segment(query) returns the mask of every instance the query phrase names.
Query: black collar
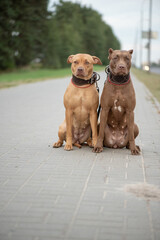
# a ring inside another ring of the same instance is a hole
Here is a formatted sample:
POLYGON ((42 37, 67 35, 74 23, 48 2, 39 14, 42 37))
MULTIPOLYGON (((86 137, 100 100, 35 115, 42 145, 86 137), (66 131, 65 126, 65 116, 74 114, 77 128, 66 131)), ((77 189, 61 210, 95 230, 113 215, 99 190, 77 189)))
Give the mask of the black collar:
POLYGON ((91 78, 87 80, 86 80, 79 78, 75 77, 77 76, 72 75, 72 81, 75 85, 80 86, 86 85, 89 84, 91 85, 92 84, 99 80, 100 78, 99 74, 98 74, 95 72, 93 72, 93 74, 91 78))
POLYGON ((124 85, 129 83, 131 79, 130 77, 130 73, 127 73, 129 74, 122 76, 124 75, 114 75, 110 70, 109 66, 107 66, 105 70, 107 74, 107 78, 109 82, 115 85, 124 85))

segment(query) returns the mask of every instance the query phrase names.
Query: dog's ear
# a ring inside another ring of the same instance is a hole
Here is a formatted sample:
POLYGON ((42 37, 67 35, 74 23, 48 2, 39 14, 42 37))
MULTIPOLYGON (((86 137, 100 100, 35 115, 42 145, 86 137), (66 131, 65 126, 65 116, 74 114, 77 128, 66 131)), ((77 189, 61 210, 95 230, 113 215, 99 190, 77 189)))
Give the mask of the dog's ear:
POLYGON ((74 55, 70 55, 67 60, 67 63, 72 63, 72 58, 73 60, 74 55))
POLYGON ((108 51, 109 55, 108 58, 110 61, 110 56, 111 56, 114 50, 111 48, 110 47, 108 51))
POLYGON ((133 50, 133 49, 132 49, 128 51, 132 56, 133 50))
POLYGON ((103 65, 102 64, 101 60, 97 57, 96 56, 92 56, 93 62, 93 64, 103 65))

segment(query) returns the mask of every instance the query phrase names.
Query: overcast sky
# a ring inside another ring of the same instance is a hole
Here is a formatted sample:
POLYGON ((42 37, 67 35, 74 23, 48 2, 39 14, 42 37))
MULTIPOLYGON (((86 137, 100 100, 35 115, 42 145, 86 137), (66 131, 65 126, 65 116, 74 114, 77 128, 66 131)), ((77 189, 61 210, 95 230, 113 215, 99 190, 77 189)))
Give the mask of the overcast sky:
MULTIPOLYGON (((149 18, 149 4, 150 0, 71 0, 71 2, 77 2, 84 5, 91 7, 96 10, 101 14, 104 21, 112 27, 113 31, 121 43, 121 48, 125 50, 134 49, 134 54, 133 59, 139 67, 140 63, 140 38, 141 20, 140 22, 141 16, 141 11, 143 14, 143 30, 146 31, 148 30, 149 18)), ((158 39, 153 39, 151 42, 151 61, 157 62, 160 61, 160 0, 152 0, 152 31, 158 32, 158 39)), ((145 47, 147 43, 147 39, 143 39, 143 62, 147 62, 147 50, 145 47)), ((58 2, 58 0, 50 0, 50 6, 52 6, 54 2, 58 2)))

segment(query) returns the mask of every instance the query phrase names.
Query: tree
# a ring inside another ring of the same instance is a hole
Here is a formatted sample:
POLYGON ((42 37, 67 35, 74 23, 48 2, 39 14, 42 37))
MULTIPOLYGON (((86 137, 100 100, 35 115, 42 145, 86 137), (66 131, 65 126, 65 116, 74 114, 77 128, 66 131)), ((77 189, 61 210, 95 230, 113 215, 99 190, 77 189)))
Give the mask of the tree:
MULTIPOLYGON (((59 59, 60 67, 64 67, 67 66, 66 59, 70 54, 83 53, 88 53, 92 55, 97 55, 101 59, 104 64, 108 64, 107 52, 110 47, 118 49, 120 48, 120 44, 118 40, 113 33, 111 27, 105 23, 102 19, 101 15, 96 11, 90 8, 80 5, 79 3, 65 2, 61 0, 56 4, 54 6, 55 9, 52 18, 56 23, 57 28, 55 32, 55 36, 58 32, 60 46, 56 52, 57 56, 59 59)), ((50 46, 53 44, 52 48, 54 49, 54 44, 56 44, 56 37, 53 42, 50 46)), ((57 67, 54 65, 54 61, 52 61, 53 67, 57 67)))
POLYGON ((23 66, 29 64, 31 60, 37 57, 41 56, 42 52, 41 50, 44 45, 45 38, 44 33, 48 14, 47 8, 48 4, 48 0, 38 0, 40 1, 32 0, 27 0, 29 1, 21 0, 22 1, 16 0, 0 0, 0 20, 1 24, 0 29, 0 52, 1 50, 0 59, 0 68, 5 69, 10 68, 16 66, 23 66))
POLYGON ((0 69, 7 69, 24 66, 30 64, 34 59, 39 58, 41 61, 44 67, 60 68, 68 66, 67 65, 66 61, 69 55, 79 53, 86 53, 97 56, 102 60, 103 64, 108 64, 107 52, 109 48, 119 49, 120 45, 119 41, 114 34, 110 26, 103 21, 101 15, 96 11, 85 6, 82 6, 78 3, 74 3, 67 1, 60 0, 57 4, 54 5, 54 11, 50 12, 47 10, 48 0, 20 0, 0 0, 0 23, 1 21, 0 30, 0 69))
POLYGON ((16 43, 17 43, 16 47, 17 55, 15 59, 16 64, 17 66, 21 66, 29 64, 33 59, 40 57, 42 57, 42 49, 45 43, 45 37, 46 23, 48 15, 47 7, 48 3, 48 0, 38 0, 40 1, 32 0, 27 1, 23 0, 19 1, 17 0, 13 0, 13 7, 16 11, 15 23, 16 31, 19 32, 16 43))
POLYGON ((0 3, 0 69, 4 70, 2 69, 12 68, 15 66, 14 59, 14 52, 13 48, 14 44, 14 39, 12 35, 12 34, 14 30, 14 21, 15 13, 12 7, 12 0, 1 0, 0 3))

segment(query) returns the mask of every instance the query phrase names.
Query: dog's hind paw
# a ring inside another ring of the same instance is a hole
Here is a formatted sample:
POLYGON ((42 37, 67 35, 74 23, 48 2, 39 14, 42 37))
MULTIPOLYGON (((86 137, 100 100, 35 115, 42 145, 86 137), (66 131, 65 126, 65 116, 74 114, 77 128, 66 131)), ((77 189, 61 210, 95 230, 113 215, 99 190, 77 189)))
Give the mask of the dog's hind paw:
POLYGON ((53 148, 58 148, 62 146, 63 142, 59 141, 57 141, 57 142, 53 144, 53 148))
POLYGON ((137 144, 136 147, 139 151, 140 153, 141 151, 141 150, 139 146, 137 144))
POLYGON ((139 155, 140 154, 140 150, 139 146, 135 146, 135 148, 131 150, 131 154, 134 155, 139 155))
POLYGON ((92 148, 93 147, 92 143, 92 139, 90 137, 87 141, 87 145, 92 148))

